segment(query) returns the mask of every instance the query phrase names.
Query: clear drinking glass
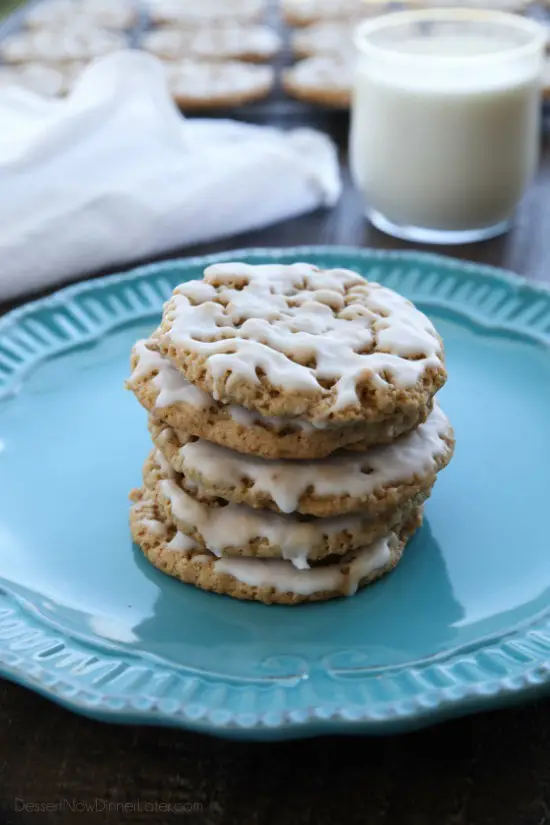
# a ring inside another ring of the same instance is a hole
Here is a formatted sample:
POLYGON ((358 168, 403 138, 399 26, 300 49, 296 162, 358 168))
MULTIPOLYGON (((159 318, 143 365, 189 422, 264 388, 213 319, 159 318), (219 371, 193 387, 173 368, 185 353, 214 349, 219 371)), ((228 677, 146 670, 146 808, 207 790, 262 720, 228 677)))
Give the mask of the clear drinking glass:
POLYGON ((509 227, 515 209, 537 166, 540 136, 541 81, 547 32, 536 21, 510 14, 462 8, 397 12, 361 22, 354 33, 358 55, 353 94, 350 152, 353 179, 365 198, 366 217, 382 231, 405 239, 435 243, 465 243, 499 235, 509 227))

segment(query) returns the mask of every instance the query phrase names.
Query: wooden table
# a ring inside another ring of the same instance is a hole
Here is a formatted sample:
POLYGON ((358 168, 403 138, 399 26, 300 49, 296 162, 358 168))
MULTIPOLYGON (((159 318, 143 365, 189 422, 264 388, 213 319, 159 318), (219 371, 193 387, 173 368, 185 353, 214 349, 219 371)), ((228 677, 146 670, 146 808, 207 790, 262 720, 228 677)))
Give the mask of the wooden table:
MULTIPOLYGON (((105 725, 76 716, 15 685, 0 681, 0 823, 59 823, 136 822, 160 823, 176 821, 176 811, 184 821, 219 825, 418 825, 540 825, 550 822, 550 704, 545 702, 451 722, 429 730, 388 739, 334 738, 265 745, 233 743, 173 730, 105 725), (39 804, 51 803, 50 810, 36 812, 39 804)), ((541 169, 520 210, 515 228, 505 237, 477 245, 437 250, 456 256, 503 266, 534 280, 550 281, 550 140, 545 140, 541 169)), ((360 202, 346 178, 346 190, 338 206, 329 212, 320 212, 227 241, 185 251, 195 253, 252 245, 339 244, 393 248, 407 248, 367 226, 361 215, 360 202)), ((337 116, 320 123, 333 134, 344 151, 347 123, 337 116)))

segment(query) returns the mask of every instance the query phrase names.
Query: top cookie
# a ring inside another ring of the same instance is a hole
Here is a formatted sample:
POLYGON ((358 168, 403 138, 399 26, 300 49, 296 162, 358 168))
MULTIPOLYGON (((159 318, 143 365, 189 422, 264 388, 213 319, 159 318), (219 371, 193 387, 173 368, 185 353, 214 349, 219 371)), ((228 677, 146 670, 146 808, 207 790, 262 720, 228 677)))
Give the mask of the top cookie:
POLYGON ((403 408, 395 416, 379 421, 354 423, 346 426, 316 425, 298 418, 279 416, 263 416, 242 406, 216 402, 209 394, 189 383, 170 361, 158 352, 158 343, 154 337, 146 341, 137 341, 132 350, 131 362, 132 374, 125 384, 155 419, 173 428, 238 451, 270 459, 302 459, 323 458, 340 448, 362 451, 375 444, 387 444, 423 423, 431 411, 432 403, 412 409, 403 408))
POLYGON ((430 321, 405 298, 346 269, 321 270, 309 263, 252 265, 237 262, 216 264, 205 269, 204 280, 187 282, 177 287, 165 307, 158 335, 159 349, 178 367, 187 379, 225 403, 237 403, 266 415, 295 415, 312 422, 345 422, 383 420, 402 410, 425 406, 446 379, 441 341, 430 321))

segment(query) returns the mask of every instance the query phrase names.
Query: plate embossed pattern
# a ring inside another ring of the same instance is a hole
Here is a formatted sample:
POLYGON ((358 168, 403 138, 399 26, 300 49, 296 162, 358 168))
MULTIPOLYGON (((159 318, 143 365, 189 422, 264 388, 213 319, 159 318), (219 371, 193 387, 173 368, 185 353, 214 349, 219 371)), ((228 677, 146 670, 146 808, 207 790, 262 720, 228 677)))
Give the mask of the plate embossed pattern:
MULTIPOLYGON (((542 691, 550 681, 550 613, 540 608, 514 622, 457 645, 449 645, 401 663, 380 662, 370 646, 343 645, 328 652, 313 647, 299 652, 276 649, 258 662, 254 672, 227 673, 218 659, 214 668, 189 665, 140 649, 140 639, 93 639, 58 620, 50 621, 28 595, 23 596, 0 568, 0 673, 75 710, 105 720, 173 725, 226 735, 262 739, 332 732, 390 732, 419 726, 445 717, 500 704, 542 691)), ((205 265, 212 261, 238 259, 254 262, 308 260, 321 266, 348 266, 409 296, 428 313, 443 314, 449 324, 466 325, 473 335, 496 336, 511 346, 549 347, 550 341, 550 291, 498 270, 430 255, 336 248, 314 247, 278 250, 248 250, 157 264, 67 288, 52 296, 27 305, 0 319, 0 410, 18 402, 18 393, 35 371, 50 360, 96 344, 118 330, 142 322, 151 326, 176 283, 200 276, 205 265)), ((298 621, 306 607, 294 613, 298 621)))

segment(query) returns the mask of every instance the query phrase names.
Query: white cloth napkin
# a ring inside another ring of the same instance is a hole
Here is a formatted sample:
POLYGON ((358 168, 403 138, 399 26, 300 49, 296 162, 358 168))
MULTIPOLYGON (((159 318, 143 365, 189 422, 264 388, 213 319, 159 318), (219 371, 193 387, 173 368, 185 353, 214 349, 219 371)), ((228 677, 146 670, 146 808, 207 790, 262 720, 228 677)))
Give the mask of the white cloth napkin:
POLYGON ((183 119, 167 93, 162 67, 154 58, 142 53, 126 51, 103 58, 89 67, 67 100, 47 100, 16 88, 5 89, 0 95, 0 301, 83 275, 207 240, 229 236, 273 223, 317 208, 334 204, 342 190, 335 147, 326 135, 305 128, 284 133, 271 128, 229 121, 183 119))

